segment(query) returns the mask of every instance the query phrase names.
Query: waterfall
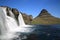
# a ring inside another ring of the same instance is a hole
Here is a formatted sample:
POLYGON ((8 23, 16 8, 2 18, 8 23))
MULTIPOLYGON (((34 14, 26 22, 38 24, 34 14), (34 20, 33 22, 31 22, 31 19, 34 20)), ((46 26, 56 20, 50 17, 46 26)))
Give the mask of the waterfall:
POLYGON ((5 20, 6 21, 5 19, 6 17, 1 7, 0 8, 0 35, 2 35, 6 33, 7 29, 5 24, 6 24, 5 20), (4 24, 4 25, 3 26, 3 24, 4 24), (2 32, 2 30, 3 30, 3 31, 2 32))
POLYGON ((24 26, 25 24, 25 23, 21 14, 22 13, 19 13, 19 17, 18 18, 19 22, 19 26, 24 26))
POLYGON ((6 18, 6 14, 5 16, 6 11, 4 14, 5 9, 4 12, 2 7, 0 7, 0 40, 4 37, 1 37, 6 34, 7 30, 6 23, 6 19, 5 21, 6 18))
POLYGON ((11 40, 13 38, 19 36, 14 34, 19 30, 18 27, 18 26, 15 19, 11 17, 7 16, 6 9, 7 8, 0 7, 0 40, 11 40))
POLYGON ((20 12, 18 17, 19 25, 17 25, 17 22, 12 11, 10 10, 9 9, 10 16, 7 16, 7 13, 6 8, 2 7, 0 7, 0 40, 12 40, 14 38, 18 37, 18 35, 20 35, 20 32, 27 32, 27 33, 31 31, 31 29, 25 28, 30 26, 33 27, 31 25, 27 25, 25 24, 22 16, 20 12), (19 32, 19 34, 17 34, 15 33, 19 32))
POLYGON ((9 13, 12 18, 15 18, 14 15, 10 9, 9 12, 9 13))

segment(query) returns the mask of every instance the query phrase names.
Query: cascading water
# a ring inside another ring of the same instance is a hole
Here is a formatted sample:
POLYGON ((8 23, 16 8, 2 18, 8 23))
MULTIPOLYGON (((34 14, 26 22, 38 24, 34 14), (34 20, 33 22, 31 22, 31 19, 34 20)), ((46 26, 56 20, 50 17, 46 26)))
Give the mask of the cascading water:
POLYGON ((20 12, 18 18, 19 22, 19 26, 20 32, 28 32, 26 33, 31 32, 31 28, 28 28, 33 26, 31 25, 26 25, 20 12))
MULTIPOLYGON (((19 20, 19 26, 17 24, 16 20, 15 21, 14 15, 11 10, 9 10, 10 16, 7 16, 6 8, 0 7, 0 40, 12 40, 13 38, 18 37, 18 35, 20 35, 20 32, 30 32, 31 30, 25 27, 29 27, 30 25, 25 25, 24 21, 22 16, 21 13, 19 13, 18 21, 19 20), (17 32, 19 32, 19 34, 16 34, 17 32), (10 16, 11 16, 11 17, 10 16)), ((21 40, 20 38, 19 40, 21 40)))
MULTIPOLYGON (((0 35, 3 35, 6 33, 7 29, 5 23, 6 23, 5 20, 6 16, 5 18, 5 14, 2 13, 4 13, 1 7, 0 8, 0 35), (3 26, 3 24, 4 24, 4 25, 3 26)), ((1 36, 0 37, 1 39, 1 36)))
POLYGON ((9 12, 9 13, 12 18, 15 18, 14 15, 10 9, 9 12))
POLYGON ((18 18, 19 22, 19 26, 24 25, 25 25, 23 18, 21 14, 22 13, 19 13, 19 17, 18 18))
POLYGON ((7 16, 6 9, 7 8, 4 8, 0 7, 0 40, 10 40, 15 37, 16 37, 18 36, 14 34, 17 32, 18 28, 18 26, 15 20, 11 17, 7 16))

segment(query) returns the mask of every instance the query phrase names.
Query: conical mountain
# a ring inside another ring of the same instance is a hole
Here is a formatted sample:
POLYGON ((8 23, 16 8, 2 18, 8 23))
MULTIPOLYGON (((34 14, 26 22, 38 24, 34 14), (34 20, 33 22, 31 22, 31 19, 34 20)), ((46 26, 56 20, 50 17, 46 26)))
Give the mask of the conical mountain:
POLYGON ((46 9, 42 9, 42 10, 37 17, 33 19, 32 24, 60 24, 60 18, 57 18, 51 15, 46 9))
POLYGON ((37 17, 52 17, 52 16, 46 9, 42 9, 42 10, 37 17))

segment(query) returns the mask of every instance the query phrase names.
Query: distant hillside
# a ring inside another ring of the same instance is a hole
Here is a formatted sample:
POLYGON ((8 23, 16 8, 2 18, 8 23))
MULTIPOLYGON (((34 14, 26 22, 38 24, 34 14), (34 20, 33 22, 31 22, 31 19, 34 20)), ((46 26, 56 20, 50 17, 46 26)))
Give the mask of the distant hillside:
POLYGON ((35 18, 33 20, 31 23, 34 24, 60 24, 60 18, 57 18, 53 16, 45 9, 44 9, 40 12, 42 13, 38 13, 40 14, 35 18))

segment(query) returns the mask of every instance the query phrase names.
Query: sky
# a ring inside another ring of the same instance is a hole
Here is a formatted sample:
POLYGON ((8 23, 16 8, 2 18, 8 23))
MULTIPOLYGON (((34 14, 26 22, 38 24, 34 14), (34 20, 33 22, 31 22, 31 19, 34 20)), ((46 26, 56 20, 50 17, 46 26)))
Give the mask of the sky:
POLYGON ((19 11, 25 13, 29 15, 32 15, 34 17, 38 16, 42 9, 44 9, 48 10, 49 13, 54 16, 60 18, 60 0, 0 0, 0 6, 9 6, 9 7, 18 9, 19 11))

